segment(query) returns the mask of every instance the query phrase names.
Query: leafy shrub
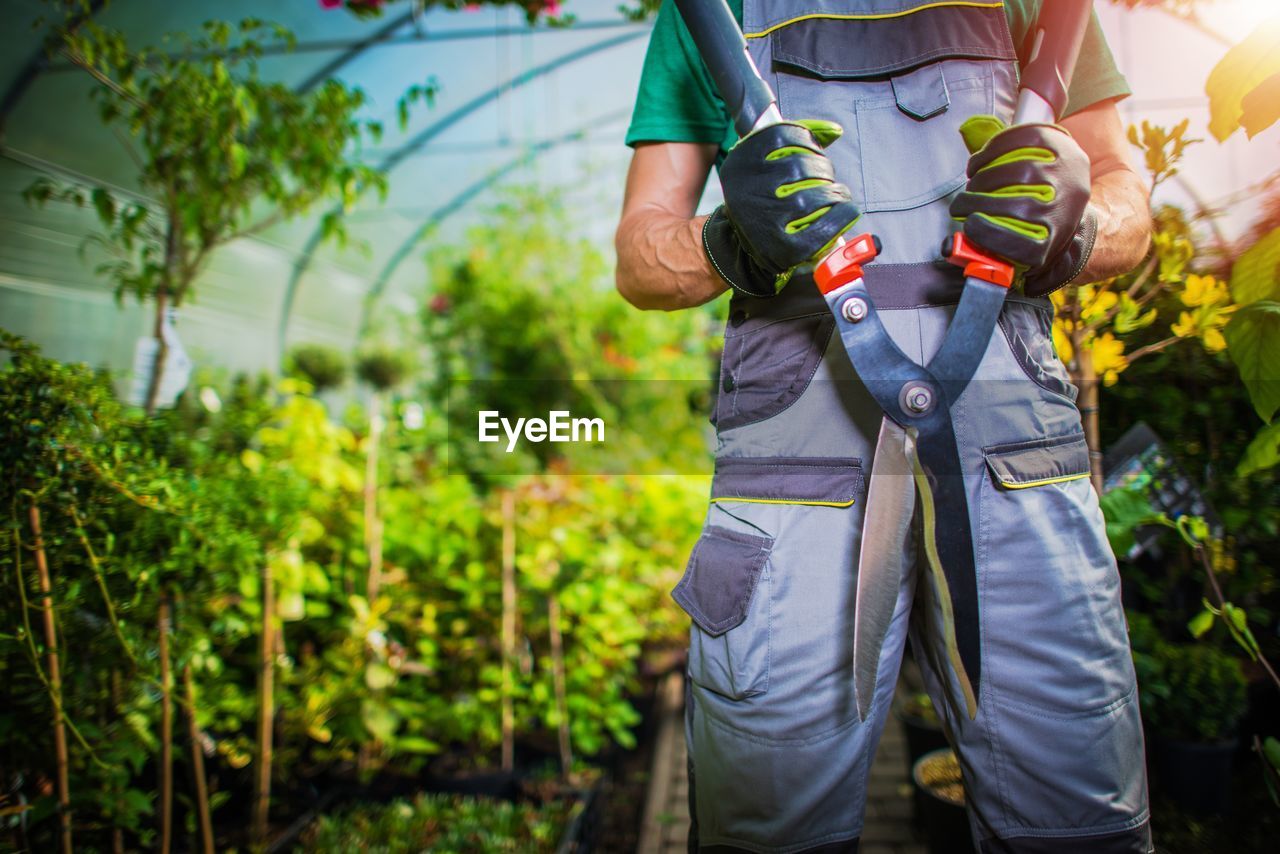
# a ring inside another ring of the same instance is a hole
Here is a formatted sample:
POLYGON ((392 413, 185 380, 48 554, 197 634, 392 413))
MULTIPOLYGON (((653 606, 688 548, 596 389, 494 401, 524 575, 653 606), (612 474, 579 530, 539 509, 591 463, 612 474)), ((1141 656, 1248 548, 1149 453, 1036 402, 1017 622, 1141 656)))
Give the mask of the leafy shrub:
POLYGON ((575 807, 563 802, 552 802, 543 806, 451 796, 419 795, 411 801, 399 800, 386 805, 360 805, 320 818, 302 837, 302 850, 314 852, 358 852, 380 853, 429 851, 490 853, 517 852, 524 854, 554 851, 570 820, 575 807))
POLYGON ((1146 682, 1140 684, 1140 690, 1154 689, 1150 700, 1143 698, 1144 717, 1153 734, 1170 739, 1211 742, 1231 737, 1247 706, 1246 684, 1241 665, 1238 659, 1210 645, 1202 643, 1180 644, 1161 643, 1156 648, 1156 654, 1146 661, 1146 682))
POLYGON ((342 353, 336 348, 318 344, 302 344, 295 347, 290 351, 288 361, 291 374, 310 383, 317 393, 339 387, 345 382, 348 369, 347 361, 342 353))
POLYGON ((387 391, 403 382, 409 370, 409 364, 404 354, 388 349, 378 349, 363 354, 357 359, 356 373, 360 380, 378 391, 387 391))

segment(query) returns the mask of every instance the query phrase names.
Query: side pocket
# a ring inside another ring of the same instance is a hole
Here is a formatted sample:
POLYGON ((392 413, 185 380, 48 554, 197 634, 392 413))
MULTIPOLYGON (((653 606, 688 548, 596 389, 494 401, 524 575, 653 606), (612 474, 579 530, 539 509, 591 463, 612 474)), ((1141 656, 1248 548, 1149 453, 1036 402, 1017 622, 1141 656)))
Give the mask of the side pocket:
POLYGON ((999 324, 1014 359, 1028 378, 1045 390, 1062 396, 1074 402, 1078 394, 1078 388, 1071 383, 1069 373, 1056 352, 1052 336, 1052 306, 1048 300, 1029 302, 1019 299, 1008 299, 1000 312, 999 324))
POLYGON ((769 582, 767 566, 774 539, 741 533, 717 526, 708 526, 693 550, 684 575, 671 594, 693 621, 690 654, 690 676, 700 685, 732 699, 741 699, 767 691, 769 672, 769 582))

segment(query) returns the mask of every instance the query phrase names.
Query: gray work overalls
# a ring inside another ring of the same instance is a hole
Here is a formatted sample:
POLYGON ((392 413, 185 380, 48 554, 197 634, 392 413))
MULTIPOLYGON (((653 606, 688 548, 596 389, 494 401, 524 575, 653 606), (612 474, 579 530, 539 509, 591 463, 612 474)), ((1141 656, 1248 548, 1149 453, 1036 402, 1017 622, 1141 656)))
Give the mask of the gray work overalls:
MULTIPOLYGON (((903 539, 904 571, 867 721, 859 720, 853 677, 854 601, 866 487, 882 413, 855 375, 812 278, 798 277, 774 300, 732 296, 714 418, 718 434, 716 470, 705 528, 674 596, 692 619, 686 723, 695 829, 690 847, 763 852, 854 851, 861 832, 869 767, 890 706, 905 640, 910 633, 931 696, 960 758, 974 836, 983 852, 1143 854, 1151 850, 1141 723, 1116 567, 1093 490, 1075 390, 1052 347, 1050 302, 1012 292, 975 378, 953 409, 975 540, 981 632, 981 680, 976 717, 970 718, 942 643, 942 611, 925 575, 916 526, 903 539)), ((961 284, 960 271, 937 260, 941 241, 954 229, 947 203, 964 183, 967 154, 957 128, 971 114, 1012 117, 1019 73, 1004 10, 996 3, 926 3, 921 0, 745 0, 744 25, 753 59, 778 96, 784 117, 833 119, 846 129, 828 153, 865 215, 855 229, 880 235, 884 253, 865 269, 868 286, 892 337, 910 357, 926 363, 941 342, 961 284)))

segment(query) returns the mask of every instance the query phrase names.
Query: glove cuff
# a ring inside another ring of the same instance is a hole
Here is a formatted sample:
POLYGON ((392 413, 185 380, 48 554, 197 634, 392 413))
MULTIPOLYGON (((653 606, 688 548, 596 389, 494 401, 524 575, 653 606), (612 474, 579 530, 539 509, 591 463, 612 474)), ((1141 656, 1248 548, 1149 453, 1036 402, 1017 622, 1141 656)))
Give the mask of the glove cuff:
POLYGON ((778 277, 764 269, 751 258, 738 237, 722 204, 705 221, 702 231, 702 240, 704 251, 717 273, 731 288, 744 295, 761 298, 772 298, 778 294, 778 277))
POLYGON ((1088 261, 1096 241, 1098 224, 1096 210, 1090 205, 1085 208, 1081 221, 1069 244, 1053 261, 1034 273, 1026 276, 1023 283, 1023 290, 1026 295, 1034 297, 1046 296, 1060 289, 1080 275, 1088 261))

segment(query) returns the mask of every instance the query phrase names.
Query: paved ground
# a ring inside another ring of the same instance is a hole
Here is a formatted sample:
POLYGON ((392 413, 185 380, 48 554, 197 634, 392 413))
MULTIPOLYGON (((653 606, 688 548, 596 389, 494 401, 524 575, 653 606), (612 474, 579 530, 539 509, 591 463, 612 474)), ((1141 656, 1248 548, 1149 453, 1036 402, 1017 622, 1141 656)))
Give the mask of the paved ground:
MULTIPOLYGON (((661 688, 658 710, 662 717, 655 746, 645 813, 638 854, 681 854, 685 852, 689 821, 687 806, 686 749, 681 719, 683 712, 683 687, 680 675, 675 673, 661 688)), ((902 729, 896 720, 889 720, 870 774, 867 812, 860 850, 861 854, 925 854, 925 846, 914 838, 911 823, 911 790, 906 777, 906 745, 902 729)))

